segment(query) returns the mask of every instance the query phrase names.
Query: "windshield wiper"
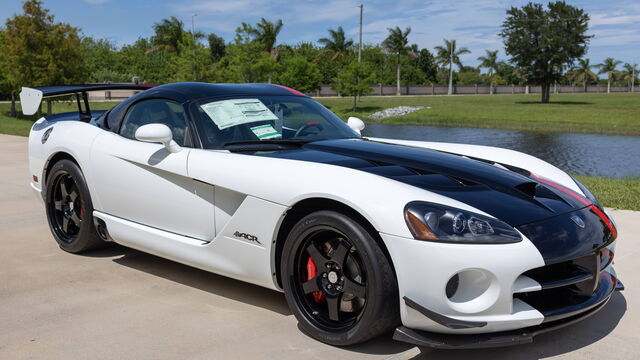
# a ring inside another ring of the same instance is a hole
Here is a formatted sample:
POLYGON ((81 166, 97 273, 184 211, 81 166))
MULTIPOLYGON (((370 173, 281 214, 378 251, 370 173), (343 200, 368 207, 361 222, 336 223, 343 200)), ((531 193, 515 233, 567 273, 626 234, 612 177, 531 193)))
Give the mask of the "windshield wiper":
POLYGON ((225 149, 232 151, 240 151, 244 150, 245 151, 271 149, 288 149, 294 147, 300 147, 305 144, 310 142, 313 140, 293 139, 273 139, 269 140, 253 140, 239 141, 227 142, 222 145, 225 149))

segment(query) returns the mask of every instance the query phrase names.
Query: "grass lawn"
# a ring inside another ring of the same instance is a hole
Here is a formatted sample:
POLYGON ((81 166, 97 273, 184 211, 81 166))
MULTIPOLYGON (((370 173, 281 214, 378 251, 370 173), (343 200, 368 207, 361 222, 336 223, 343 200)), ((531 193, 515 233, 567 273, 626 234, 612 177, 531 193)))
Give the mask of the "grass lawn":
POLYGON ((604 206, 613 208, 640 211, 640 178, 634 178, 616 179, 593 177, 575 175, 575 177, 587 187, 598 199, 604 206))
MULTIPOLYGON (((19 113, 19 118, 14 118, 9 116, 10 108, 10 103, 0 103, 0 134, 5 134, 23 136, 28 136, 30 129, 32 126, 34 121, 37 120, 35 116, 25 116, 20 113, 20 106, 18 102, 17 109, 19 113)), ((57 102, 53 104, 53 113, 60 113, 64 112, 77 111, 77 106, 75 100, 72 102, 57 102)), ((91 102, 91 109, 98 110, 102 110, 109 109, 119 102, 91 102)), ((46 110, 46 105, 43 103, 43 110, 46 110)))
POLYGON ((344 119, 350 116, 360 117, 367 122, 380 122, 392 124, 430 125, 460 127, 473 127, 524 130, 574 132, 631 135, 640 135, 640 93, 613 93, 611 94, 565 94, 551 95, 551 104, 539 104, 539 94, 523 95, 470 95, 448 96, 362 97, 357 112, 352 111, 353 98, 317 98, 320 102, 344 119), (405 116, 375 120, 366 118, 369 114, 384 109, 403 105, 427 106, 432 108, 420 110, 405 116))

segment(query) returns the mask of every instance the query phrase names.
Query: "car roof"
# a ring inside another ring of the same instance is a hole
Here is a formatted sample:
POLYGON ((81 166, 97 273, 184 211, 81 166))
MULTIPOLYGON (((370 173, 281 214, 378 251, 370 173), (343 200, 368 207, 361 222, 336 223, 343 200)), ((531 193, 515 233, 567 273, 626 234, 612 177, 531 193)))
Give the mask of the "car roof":
POLYGON ((180 102, 192 101, 210 97, 240 95, 244 96, 251 95, 261 96, 274 95, 303 95, 303 94, 291 89, 278 85, 259 83, 231 84, 227 83, 211 83, 189 82, 182 82, 157 86, 141 93, 139 98, 148 98, 157 97, 168 98, 180 102))
POLYGON ((291 95, 306 96, 295 90, 279 85, 259 83, 230 84, 224 83, 178 82, 153 87, 134 95, 116 106, 110 111, 107 121, 110 129, 117 131, 128 108, 135 103, 147 99, 161 98, 168 99, 181 103, 190 102, 212 97, 225 96, 272 96, 291 95))

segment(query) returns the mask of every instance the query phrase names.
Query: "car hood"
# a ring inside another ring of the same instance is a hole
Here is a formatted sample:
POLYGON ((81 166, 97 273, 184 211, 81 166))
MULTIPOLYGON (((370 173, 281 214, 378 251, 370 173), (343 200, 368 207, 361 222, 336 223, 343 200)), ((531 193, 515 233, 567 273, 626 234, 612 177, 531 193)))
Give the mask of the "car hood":
POLYGON ((585 207, 579 201, 563 192, 537 181, 526 174, 509 170, 502 166, 480 160, 454 154, 427 149, 367 140, 344 139, 317 141, 305 144, 295 149, 250 152, 253 155, 321 163, 350 168, 388 178, 460 201, 502 220, 513 226, 517 226, 539 221, 585 207))

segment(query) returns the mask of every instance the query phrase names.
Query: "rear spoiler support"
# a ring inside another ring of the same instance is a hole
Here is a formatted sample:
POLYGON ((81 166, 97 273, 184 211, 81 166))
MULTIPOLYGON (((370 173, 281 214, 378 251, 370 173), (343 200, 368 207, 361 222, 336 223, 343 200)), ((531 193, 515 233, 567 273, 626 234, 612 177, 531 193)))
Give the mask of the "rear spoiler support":
POLYGON ((79 116, 81 121, 90 121, 91 119, 91 112, 88 100, 88 96, 87 92, 83 92, 80 94, 81 93, 76 93, 76 99, 78 107, 79 116), (82 108, 81 96, 84 103, 84 111, 82 108))
POLYGON ((143 91, 155 87, 152 85, 121 84, 97 84, 95 85, 81 85, 61 86, 27 87, 23 87, 20 96, 20 100, 23 114, 28 115, 32 115, 37 113, 44 98, 69 95, 75 95, 77 103, 80 120, 84 121, 88 121, 92 118, 88 97, 88 91, 135 90, 143 91))

